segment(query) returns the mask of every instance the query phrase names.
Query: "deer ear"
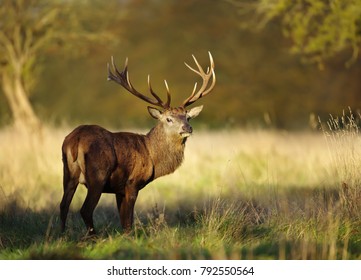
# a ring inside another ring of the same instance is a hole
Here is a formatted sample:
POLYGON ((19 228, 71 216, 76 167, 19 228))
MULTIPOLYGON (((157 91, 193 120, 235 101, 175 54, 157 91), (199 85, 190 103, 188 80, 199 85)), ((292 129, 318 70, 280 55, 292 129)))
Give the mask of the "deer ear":
POLYGON ((187 114, 188 118, 192 119, 198 116, 201 111, 202 111, 203 107, 203 105, 200 106, 196 107, 195 107, 191 109, 188 112, 187 110, 187 114))
POLYGON ((162 113, 161 111, 153 107, 148 106, 147 108, 149 113, 153 118, 158 119, 161 117, 162 113))

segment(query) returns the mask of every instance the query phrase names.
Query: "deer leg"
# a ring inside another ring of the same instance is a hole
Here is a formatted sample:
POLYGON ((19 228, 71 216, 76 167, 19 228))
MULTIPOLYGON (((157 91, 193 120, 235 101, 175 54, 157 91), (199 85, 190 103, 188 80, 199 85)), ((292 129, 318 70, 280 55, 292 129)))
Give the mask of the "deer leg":
POLYGON ((60 204, 61 228, 63 233, 65 231, 66 221, 69 209, 69 207, 79 182, 78 178, 79 176, 80 170, 73 170, 76 171, 72 174, 71 174, 68 166, 66 158, 62 161, 64 161, 63 178, 63 196, 62 200, 60 204))
POLYGON ((88 234, 92 235, 96 233, 94 229, 93 218, 93 213, 95 208, 99 201, 102 192, 96 188, 88 188, 88 192, 86 198, 80 211, 80 213, 87 228, 88 234))
POLYGON ((131 229, 133 224, 134 210, 135 203, 138 195, 138 190, 135 188, 129 188, 131 187, 125 189, 125 196, 123 197, 121 202, 120 205, 120 216, 121 224, 123 228, 128 233, 131 229))
MULTIPOLYGON (((115 194, 116 198, 117 207, 120 219, 121 219, 121 214, 120 216, 121 210, 121 206, 124 199, 124 195, 120 194, 121 193, 117 193, 115 194)), ((122 220, 120 221, 121 223, 122 226, 122 220)))
POLYGON ((66 221, 69 209, 69 207, 73 197, 78 185, 78 181, 74 179, 64 182, 64 192, 62 200, 60 204, 61 227, 63 233, 65 231, 66 221))

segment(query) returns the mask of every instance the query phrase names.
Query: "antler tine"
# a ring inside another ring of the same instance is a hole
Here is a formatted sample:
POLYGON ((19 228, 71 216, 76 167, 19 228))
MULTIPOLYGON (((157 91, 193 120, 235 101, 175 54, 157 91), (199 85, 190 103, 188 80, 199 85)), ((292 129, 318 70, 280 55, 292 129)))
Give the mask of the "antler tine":
POLYGON ((165 85, 167 92, 167 100, 165 104, 160 98, 153 90, 151 86, 150 79, 150 75, 148 75, 148 86, 151 93, 158 101, 158 102, 162 104, 162 107, 167 108, 171 107, 170 106, 171 99, 171 95, 169 89, 169 87, 166 80, 164 80, 165 85))
MULTIPOLYGON (((121 71, 120 73, 116 66, 114 61, 114 57, 112 56, 111 55, 111 60, 113 68, 117 74, 117 75, 121 76, 121 71)), ((127 72, 128 66, 128 57, 126 57, 124 67, 123 73, 124 71, 126 74, 127 77, 128 75, 128 70, 127 72)))
POLYGON ((198 71, 190 66, 185 62, 184 62, 187 67, 194 72, 200 75, 205 72, 203 70, 202 68, 198 62, 194 55, 192 55, 193 58, 199 70, 200 71, 198 71))
MULTIPOLYGON (((117 80, 117 77, 111 72, 109 63, 107 63, 108 76, 107 79, 109 81, 113 80, 117 80)), ((114 56, 111 56, 111 60, 113 68, 114 68, 113 57, 114 56)))
POLYGON ((160 104, 163 104, 163 102, 159 96, 154 92, 151 86, 150 77, 150 75, 148 75, 148 87, 150 91, 150 92, 157 100, 160 104))
POLYGON ((167 101, 165 105, 168 109, 170 106, 171 100, 171 96, 168 84, 166 80, 164 80, 165 85, 167 92, 167 101))
POLYGON ((110 69, 109 63, 107 64, 108 74, 108 80, 112 80, 119 84, 128 91, 135 96, 153 105, 161 107, 165 109, 170 108, 170 95, 168 85, 167 88, 167 101, 165 104, 160 98, 153 90, 150 83, 150 77, 148 74, 148 85, 150 92, 155 99, 155 100, 137 91, 133 86, 130 80, 128 70, 128 58, 126 58, 125 64, 124 68, 122 72, 119 71, 115 65, 113 55, 111 61, 114 73, 110 69))
POLYGON ((207 95, 214 87, 216 82, 216 78, 214 70, 214 66, 215 67, 213 58, 210 52, 208 52, 209 54, 210 63, 210 67, 208 67, 206 73, 201 66, 198 62, 194 55, 192 55, 193 58, 198 68, 198 70, 195 69, 190 66, 186 63, 185 64, 188 68, 200 76, 201 76, 202 80, 202 84, 198 91, 196 91, 197 86, 196 82, 192 93, 185 101, 184 101, 182 106, 185 108, 186 107, 190 105, 199 99, 207 95), (212 78, 212 82, 210 86, 208 85, 210 78, 212 78))
POLYGON ((185 104, 187 103, 195 96, 197 87, 197 82, 196 82, 193 89, 192 94, 183 102, 183 107, 185 107, 184 103, 185 104))

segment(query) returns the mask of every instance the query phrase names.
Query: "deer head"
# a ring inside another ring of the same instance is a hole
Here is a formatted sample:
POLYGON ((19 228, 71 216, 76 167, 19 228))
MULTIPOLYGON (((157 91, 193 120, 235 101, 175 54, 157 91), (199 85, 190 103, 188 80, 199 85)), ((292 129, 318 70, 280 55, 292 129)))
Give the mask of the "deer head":
POLYGON ((167 94, 167 99, 165 102, 153 91, 150 80, 150 76, 148 74, 148 87, 152 97, 147 96, 137 91, 133 86, 130 80, 128 70, 128 59, 126 59, 124 68, 121 72, 117 69, 112 56, 111 60, 113 72, 110 69, 109 63, 108 65, 108 80, 112 80, 119 84, 129 92, 140 99, 156 107, 148 106, 148 111, 151 116, 159 121, 167 133, 177 135, 182 138, 185 138, 191 135, 193 130, 188 121, 198 116, 204 106, 195 107, 191 109, 187 109, 187 107, 208 94, 214 88, 216 80, 214 69, 214 62, 211 53, 209 52, 210 65, 205 72, 193 54, 192 56, 198 69, 194 69, 186 63, 185 64, 190 70, 194 72, 202 78, 202 84, 197 91, 197 83, 195 83, 193 90, 190 96, 184 100, 180 107, 171 107, 171 96, 168 85, 166 80, 164 80, 167 94), (213 80, 209 86, 210 79, 213 80))

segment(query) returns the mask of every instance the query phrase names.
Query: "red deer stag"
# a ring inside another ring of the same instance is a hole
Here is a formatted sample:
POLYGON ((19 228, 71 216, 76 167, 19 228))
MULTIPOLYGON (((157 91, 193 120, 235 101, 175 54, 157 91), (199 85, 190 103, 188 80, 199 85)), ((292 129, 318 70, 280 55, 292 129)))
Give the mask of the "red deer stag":
POLYGON ((135 96, 150 104, 161 108, 148 107, 149 114, 158 121, 157 125, 150 130, 145 136, 128 132, 119 132, 113 133, 99 126, 93 125, 82 125, 76 128, 65 138, 62 148, 63 168, 63 184, 64 192, 60 207, 62 228, 64 232, 69 207, 74 194, 79 183, 84 184, 87 189, 87 195, 81 208, 80 213, 86 225, 88 234, 94 234, 93 213, 102 193, 111 193, 115 194, 122 227, 126 232, 132 228, 134 207, 139 191, 156 178, 172 173, 180 166, 183 160, 186 140, 194 132, 188 120, 196 117, 201 111, 203 106, 195 107, 189 110, 185 109, 199 99, 207 95, 214 87, 216 81, 213 58, 209 52, 210 66, 205 72, 193 55, 197 70, 185 63, 187 67, 202 78, 202 84, 197 91, 197 82, 190 96, 184 101, 180 107, 174 108, 170 106, 171 97, 166 80, 167 102, 163 101, 153 90, 148 75, 148 86, 152 97, 144 95, 136 90, 131 83, 128 72, 127 59, 123 71, 119 72, 112 59, 112 72, 108 63, 108 80, 114 81, 135 96))

